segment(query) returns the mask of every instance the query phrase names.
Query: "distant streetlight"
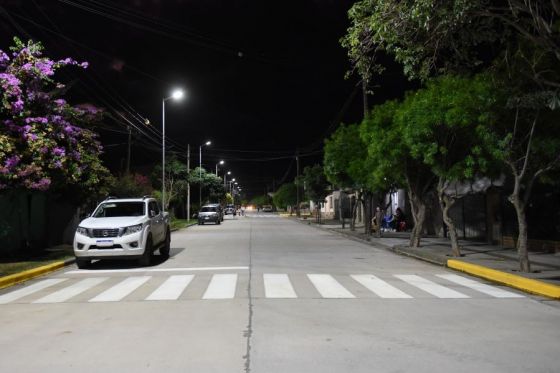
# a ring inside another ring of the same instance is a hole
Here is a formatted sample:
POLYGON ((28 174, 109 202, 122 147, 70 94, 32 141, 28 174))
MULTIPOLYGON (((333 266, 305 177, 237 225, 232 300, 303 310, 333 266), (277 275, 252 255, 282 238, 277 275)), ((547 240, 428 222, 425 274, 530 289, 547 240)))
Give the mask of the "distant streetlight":
POLYGON ((211 141, 206 141, 205 143, 200 145, 199 148, 199 195, 199 211, 202 206, 201 205, 201 197, 202 187, 201 189, 202 181, 202 177, 201 173, 202 169, 202 147, 211 145, 211 141))
POLYGON ((184 93, 181 89, 175 89, 169 97, 163 98, 162 103, 162 212, 165 212, 165 102, 170 99, 177 100, 183 99, 184 93))
POLYGON ((219 163, 216 164, 216 170, 215 175, 218 176, 218 165, 222 165, 226 162, 224 160, 220 160, 219 163))
POLYGON ((224 180, 224 191, 226 188, 226 177, 227 175, 231 175, 231 171, 226 172, 228 173, 224 173, 224 178, 223 176, 224 180))

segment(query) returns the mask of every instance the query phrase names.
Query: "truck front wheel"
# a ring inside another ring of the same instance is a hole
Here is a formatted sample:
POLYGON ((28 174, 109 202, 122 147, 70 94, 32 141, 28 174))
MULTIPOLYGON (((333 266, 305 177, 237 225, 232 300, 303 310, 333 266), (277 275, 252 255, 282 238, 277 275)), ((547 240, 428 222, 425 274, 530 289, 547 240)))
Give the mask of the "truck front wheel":
POLYGON ((167 230, 163 246, 159 250, 161 255, 166 259, 169 257, 170 251, 170 231, 168 228, 167 230))

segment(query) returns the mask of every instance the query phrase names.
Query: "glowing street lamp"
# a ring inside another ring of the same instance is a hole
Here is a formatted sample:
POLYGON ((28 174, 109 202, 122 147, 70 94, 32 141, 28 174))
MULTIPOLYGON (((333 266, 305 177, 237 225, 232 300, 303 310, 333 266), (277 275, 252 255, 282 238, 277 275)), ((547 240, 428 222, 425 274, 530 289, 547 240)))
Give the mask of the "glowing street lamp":
POLYGON ((226 162, 224 160, 220 160, 219 163, 216 164, 216 168, 215 175, 218 176, 218 165, 222 165, 226 162))

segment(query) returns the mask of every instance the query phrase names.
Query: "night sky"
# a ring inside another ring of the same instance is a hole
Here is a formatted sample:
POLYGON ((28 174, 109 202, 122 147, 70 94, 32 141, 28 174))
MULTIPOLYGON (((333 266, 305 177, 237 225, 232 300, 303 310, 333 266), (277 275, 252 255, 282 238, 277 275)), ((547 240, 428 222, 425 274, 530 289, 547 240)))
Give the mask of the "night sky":
MULTIPOLYGON (((249 197, 272 190, 273 185, 293 180, 296 171, 294 155, 299 150, 302 168, 321 161, 323 140, 340 122, 353 123, 360 121, 363 114, 361 88, 357 75, 345 80, 345 73, 351 68, 345 52, 338 42, 348 28, 347 12, 353 1, 341 0, 245 1, 237 0, 131 0, 127 1, 91 0, 30 0, 22 1, 4 0, 0 6, 0 49, 6 50, 13 36, 41 41, 45 45, 48 55, 57 58, 69 56, 91 64, 85 73, 70 68, 58 77, 73 84, 69 96, 72 103, 92 103, 102 107, 119 119, 97 129, 105 146, 104 160, 114 173, 122 171, 126 148, 126 124, 143 129, 144 135, 135 130, 131 169, 142 172, 161 159, 161 148, 157 133, 161 132, 161 101, 177 86, 188 91, 186 100, 166 103, 166 135, 168 149, 186 160, 187 143, 191 145, 191 168, 198 165, 198 146, 209 139, 214 143, 203 151, 203 166, 214 171, 216 162, 223 158, 249 197), (141 118, 149 118, 153 129, 145 129, 141 118)), ((380 81, 370 102, 374 104, 389 98, 402 96, 406 83, 398 67, 390 65, 386 76, 380 81)))

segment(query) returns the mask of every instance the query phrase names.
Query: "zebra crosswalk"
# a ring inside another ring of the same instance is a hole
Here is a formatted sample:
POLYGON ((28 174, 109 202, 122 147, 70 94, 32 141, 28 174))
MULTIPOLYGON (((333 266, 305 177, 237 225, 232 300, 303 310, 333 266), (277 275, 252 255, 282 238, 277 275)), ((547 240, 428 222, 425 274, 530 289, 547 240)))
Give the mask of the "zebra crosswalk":
MULTIPOLYGON (((497 286, 488 285, 472 279, 454 274, 419 275, 415 274, 398 274, 379 276, 372 274, 352 274, 348 275, 265 273, 253 276, 252 298, 273 299, 323 298, 328 299, 404 299, 427 298, 452 299, 485 298, 523 298, 524 296, 497 286)), ((0 295, 0 305, 15 303, 24 303, 45 304, 71 302, 80 303, 118 302, 123 301, 173 301, 199 299, 204 301, 223 300, 247 297, 248 274, 222 273, 210 275, 181 274, 166 276, 137 275, 122 278, 92 277, 81 279, 74 277, 45 279, 0 295), (198 290, 191 290, 193 282, 198 290)))

